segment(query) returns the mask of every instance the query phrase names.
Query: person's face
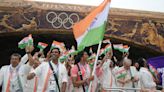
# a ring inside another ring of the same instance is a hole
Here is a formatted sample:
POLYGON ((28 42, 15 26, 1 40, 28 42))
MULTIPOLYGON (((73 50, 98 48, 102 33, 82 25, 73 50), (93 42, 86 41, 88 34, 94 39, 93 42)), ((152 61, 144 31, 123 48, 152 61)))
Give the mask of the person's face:
POLYGON ((15 67, 19 64, 20 60, 18 56, 11 56, 10 62, 13 68, 14 67, 15 67))
POLYGON ((59 58, 60 57, 60 53, 59 53, 58 49, 53 49, 51 53, 51 55, 56 57, 59 58))
POLYGON ((106 56, 108 59, 111 58, 112 54, 112 50, 111 50, 107 52, 106 55, 106 56))
POLYGON ((88 56, 87 52, 84 52, 83 55, 83 60, 87 60, 88 56))
POLYGON ((131 63, 129 63, 125 62, 124 64, 124 68, 127 70, 129 70, 131 65, 131 63))
POLYGON ((144 62, 144 66, 148 67, 147 66, 147 62, 144 58, 143 60, 144 62))
POLYGON ((39 66, 41 64, 37 58, 36 60, 35 58, 33 67, 35 68, 39 66))
POLYGON ((137 62, 133 65, 137 68, 139 68, 139 64, 137 62))

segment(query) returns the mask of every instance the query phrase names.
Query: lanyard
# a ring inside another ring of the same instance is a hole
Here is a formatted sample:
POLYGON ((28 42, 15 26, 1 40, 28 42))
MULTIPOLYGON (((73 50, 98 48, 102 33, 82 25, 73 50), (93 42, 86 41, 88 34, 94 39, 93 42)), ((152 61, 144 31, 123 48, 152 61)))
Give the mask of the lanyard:
POLYGON ((52 72, 54 73, 52 74, 56 74, 59 79, 59 64, 53 64, 52 61, 50 62, 53 68, 52 72), (55 67, 56 67, 56 68, 55 69, 55 67))
POLYGON ((55 72, 54 74, 54 68, 52 66, 51 62, 49 62, 49 65, 51 69, 53 72, 54 77, 59 91, 60 92, 60 89, 58 81, 58 77, 57 77, 55 72))
MULTIPOLYGON (((13 73, 14 69, 13 71, 11 65, 9 68, 9 74, 10 72, 9 76, 7 86, 6 92, 9 92, 10 91, 11 81, 10 83, 11 79, 12 77, 13 79, 13 73)), ((16 74, 18 82, 19 88, 20 86, 20 91, 24 92, 23 91, 23 90, 20 78, 18 73, 19 69, 19 65, 16 69, 16 74)))

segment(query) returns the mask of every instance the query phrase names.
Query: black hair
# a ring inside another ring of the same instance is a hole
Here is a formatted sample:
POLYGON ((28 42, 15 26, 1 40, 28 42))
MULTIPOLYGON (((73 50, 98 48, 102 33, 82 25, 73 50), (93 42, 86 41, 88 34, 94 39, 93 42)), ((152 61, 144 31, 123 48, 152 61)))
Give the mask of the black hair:
MULTIPOLYGON (((136 61, 134 61, 132 65, 135 66, 136 62, 139 66, 139 63, 136 61)), ((141 70, 140 69, 140 65, 139 67, 136 67, 137 71, 141 70)))
POLYGON ((19 58, 20 61, 21 59, 21 55, 18 53, 13 53, 10 58, 13 56, 15 56, 19 58))
POLYGON ((78 53, 75 57, 75 63, 73 64, 76 64, 80 62, 81 58, 84 54, 86 51, 82 51, 78 53))
POLYGON ((145 67, 145 63, 146 63, 144 58, 139 58, 137 61, 139 65, 139 70, 141 67, 145 67))
POLYGON ((60 55, 60 51, 61 52, 59 48, 56 47, 51 49, 51 54, 53 50, 56 49, 57 49, 60 55))

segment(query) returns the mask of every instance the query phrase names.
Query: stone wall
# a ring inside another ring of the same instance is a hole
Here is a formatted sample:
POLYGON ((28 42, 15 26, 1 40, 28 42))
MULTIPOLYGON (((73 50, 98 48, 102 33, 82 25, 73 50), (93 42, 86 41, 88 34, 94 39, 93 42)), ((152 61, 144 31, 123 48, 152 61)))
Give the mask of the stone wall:
MULTIPOLYGON (((22 1, 18 0, 20 2, 7 2, 11 0, 1 0, 0 7, 0 32, 2 33, 7 32, 11 33, 17 31, 15 32, 24 31, 31 31, 46 30, 53 29, 53 31, 60 29, 62 29, 66 31, 72 32, 72 25, 77 22, 84 18, 87 14, 95 8, 96 7, 86 6, 71 5, 63 4, 53 4, 49 3, 33 2, 22 1)), ((164 13, 141 11, 128 10, 124 9, 111 8, 109 15, 109 21, 108 19, 107 29, 105 33, 105 37, 108 38, 113 38, 125 41, 135 45, 144 46, 160 52, 164 52, 164 13)))

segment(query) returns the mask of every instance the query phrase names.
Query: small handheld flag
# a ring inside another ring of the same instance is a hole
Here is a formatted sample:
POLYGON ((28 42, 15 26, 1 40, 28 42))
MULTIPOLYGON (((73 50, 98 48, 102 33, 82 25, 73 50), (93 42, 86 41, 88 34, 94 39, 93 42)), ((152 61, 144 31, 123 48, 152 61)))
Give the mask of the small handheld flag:
POLYGON ((31 34, 29 34, 28 37, 23 38, 18 44, 18 48, 23 49, 27 46, 33 45, 33 39, 31 34))
POLYGON ((54 40, 52 44, 50 49, 52 50, 54 48, 59 48, 61 52, 62 52, 66 51, 65 46, 63 42, 59 42, 54 40))
POLYGON ((41 51, 43 51, 48 45, 48 44, 41 42, 39 42, 37 46, 40 50, 41 51))

